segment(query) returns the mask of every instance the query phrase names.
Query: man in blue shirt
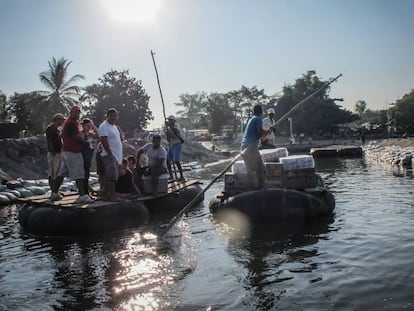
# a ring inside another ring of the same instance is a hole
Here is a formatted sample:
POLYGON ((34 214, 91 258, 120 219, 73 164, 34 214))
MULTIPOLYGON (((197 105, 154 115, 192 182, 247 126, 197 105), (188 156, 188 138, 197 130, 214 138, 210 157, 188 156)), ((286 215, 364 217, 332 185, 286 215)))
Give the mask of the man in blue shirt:
POLYGON ((260 138, 266 133, 263 129, 263 123, 261 118, 263 111, 261 105, 255 105, 254 108, 254 115, 248 122, 243 136, 241 149, 245 150, 242 156, 245 163, 247 173, 249 176, 249 180, 253 181, 253 172, 255 171, 257 174, 259 190, 265 190, 265 167, 258 149, 258 145, 260 138))

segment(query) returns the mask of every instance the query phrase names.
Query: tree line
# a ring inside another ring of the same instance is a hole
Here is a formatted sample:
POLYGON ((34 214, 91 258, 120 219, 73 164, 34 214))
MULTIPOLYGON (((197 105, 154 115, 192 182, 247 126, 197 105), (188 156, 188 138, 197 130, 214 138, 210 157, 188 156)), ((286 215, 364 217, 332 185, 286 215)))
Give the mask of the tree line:
MULTIPOLYGON (((76 83, 85 78, 78 74, 68 78, 68 68, 71 62, 64 58, 58 60, 54 58, 48 62, 49 69, 39 74, 39 78, 47 90, 24 93, 16 93, 8 98, 4 93, 0 91, 0 118, 11 120, 16 123, 22 136, 29 136, 43 133, 53 114, 58 112, 66 114, 73 104, 80 104, 86 116, 98 124, 103 120, 105 113, 109 107, 116 107, 120 113, 119 124, 128 136, 133 136, 135 131, 145 129, 153 116, 149 108, 149 97, 140 80, 130 76, 128 70, 111 70, 103 75, 97 82, 81 89, 76 83)), ((269 95, 256 86, 250 87, 242 85, 240 89, 222 93, 198 92, 194 94, 181 94, 176 104, 181 125, 188 129, 208 128, 212 133, 220 134, 224 127, 234 133, 241 131, 252 113, 253 106, 260 103, 265 111, 270 107, 275 108, 275 119, 277 120, 304 98, 328 82, 318 77, 315 71, 307 71, 291 85, 285 85, 281 92, 269 95)), ((373 111, 367 108, 367 103, 361 99, 354 105, 355 114, 338 104, 344 99, 330 97, 330 87, 326 87, 292 114, 295 132, 310 135, 334 133, 338 125, 342 124, 370 122, 392 126, 396 130, 414 133, 414 89, 384 110, 373 111)), ((282 122, 278 130, 280 134, 289 131, 289 122, 282 122)))
POLYGON ((71 106, 77 104, 81 105, 85 117, 91 118, 96 125, 102 122, 108 108, 113 107, 119 111, 120 116, 119 125, 127 135, 132 136, 135 130, 144 129, 153 118, 152 113, 149 108, 149 96, 142 86, 142 82, 130 76, 128 70, 119 71, 111 70, 103 75, 98 82, 81 89, 76 83, 85 78, 81 75, 68 76, 68 67, 72 62, 64 58, 57 60, 53 58, 49 63, 49 69, 39 74, 39 78, 48 91, 36 91, 25 93, 16 93, 8 98, 0 90, 0 112, 3 120, 7 119, 16 123, 22 136, 30 136, 44 133, 45 128, 55 113, 67 114, 71 106))

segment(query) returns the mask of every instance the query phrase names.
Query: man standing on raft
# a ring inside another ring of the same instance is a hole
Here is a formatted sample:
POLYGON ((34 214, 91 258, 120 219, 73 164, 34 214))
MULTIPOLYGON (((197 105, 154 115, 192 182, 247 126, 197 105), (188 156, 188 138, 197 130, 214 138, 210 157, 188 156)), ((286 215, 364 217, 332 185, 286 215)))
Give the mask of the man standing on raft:
POLYGON ((169 116, 166 124, 167 128, 167 139, 169 143, 169 147, 167 157, 167 164, 168 170, 170 177, 170 179, 174 179, 171 167, 171 162, 173 162, 177 167, 179 171, 180 175, 179 181, 185 181, 183 174, 181 163, 181 159, 182 145, 184 143, 179 126, 175 122, 175 118, 172 114, 171 116, 169 116))
POLYGON ((257 172, 258 186, 259 190, 265 190, 265 167, 258 149, 258 144, 261 137, 267 132, 263 130, 263 123, 261 118, 263 111, 261 105, 255 105, 254 108, 254 114, 252 118, 248 121, 242 140, 241 148, 245 151, 242 156, 245 163, 247 173, 250 181, 253 182, 253 172, 257 172))

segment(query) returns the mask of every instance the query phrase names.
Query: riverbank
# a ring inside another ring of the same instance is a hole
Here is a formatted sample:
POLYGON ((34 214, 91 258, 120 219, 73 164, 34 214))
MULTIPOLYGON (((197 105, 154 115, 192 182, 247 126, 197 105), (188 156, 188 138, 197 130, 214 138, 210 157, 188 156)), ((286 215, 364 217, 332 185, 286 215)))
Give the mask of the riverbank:
MULTIPOLYGON (((20 178, 25 179, 40 179, 47 178, 47 150, 46 139, 44 135, 18 139, 0 139, 0 183, 20 178)), ((189 162, 198 161, 203 164, 216 161, 221 160, 224 156, 207 149, 197 142, 186 141, 183 145, 182 158, 183 162, 189 162)), ((127 140, 123 145, 124 156, 136 155, 137 150, 147 141, 135 140, 127 140)), ((162 144, 167 147, 167 142, 163 140, 162 144)))
MULTIPOLYGON (((46 160, 47 149, 45 135, 20 139, 0 139, 0 182, 21 178, 26 179, 41 179, 47 177, 47 158, 46 160)), ((407 155, 414 154, 414 138, 394 138, 392 139, 386 139, 369 141, 365 146, 365 151, 369 158, 394 164, 402 157, 407 155)), ((221 150, 226 150, 229 152, 213 152, 211 148, 207 148, 198 142, 186 141, 183 146, 183 162, 199 161, 204 166, 209 167, 213 163, 222 160, 225 166, 226 160, 233 154, 239 152, 239 143, 225 144, 218 146, 221 150)), ((287 147, 289 151, 293 153, 298 152, 308 153, 311 147, 323 147, 337 144, 346 145, 359 143, 360 141, 339 139, 333 140, 316 140, 309 144, 298 144, 292 145, 280 143, 277 147, 287 147)), ((143 145, 146 141, 130 140, 124 143, 124 156, 135 155, 138 148, 143 145)), ((162 142, 165 147, 167 142, 162 142)))
POLYGON ((386 163, 392 165, 396 165, 411 166, 414 155, 414 138, 394 138, 392 139, 385 139, 376 141, 372 141, 368 142, 365 146, 365 157, 369 160, 381 162, 386 163))

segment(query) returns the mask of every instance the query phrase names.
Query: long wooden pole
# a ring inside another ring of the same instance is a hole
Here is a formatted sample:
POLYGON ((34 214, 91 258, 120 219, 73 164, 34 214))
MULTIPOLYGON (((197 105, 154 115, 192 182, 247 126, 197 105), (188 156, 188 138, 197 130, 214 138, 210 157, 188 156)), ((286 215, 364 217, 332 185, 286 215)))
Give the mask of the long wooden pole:
POLYGON ((163 109, 164 122, 166 121, 166 117, 165 106, 162 92, 161 88, 160 83, 158 72, 156 65, 154 56, 155 54, 151 49, 151 54, 156 75, 158 86, 161 98, 162 105, 163 109))
MULTIPOLYGON (((164 123, 166 127, 166 131, 167 131, 166 118, 165 106, 162 92, 161 88, 160 83, 158 72, 156 65, 154 56, 155 54, 151 49, 151 54, 153 62, 157 80, 158 85, 161 99, 163 109, 164 123)), ((177 175, 175 163, 172 161, 171 160, 173 167, 174 171, 175 179, 177 179, 177 175)))
MULTIPOLYGON (((178 214, 172 218, 165 228, 160 234, 161 237, 164 236, 180 217, 191 207, 195 204, 198 200, 219 178, 223 176, 228 169, 240 158, 247 149, 245 149, 240 153, 221 171, 219 175, 218 175, 207 185, 205 189, 198 194, 181 210, 180 210, 178 214)), ((297 109, 303 104, 317 94, 342 76, 340 73, 339 75, 326 83, 321 87, 302 100, 291 109, 277 121, 276 120, 275 125, 277 125, 281 122, 288 116, 297 109)))
POLYGON ((181 210, 179 212, 176 216, 173 217, 165 228, 160 234, 161 237, 164 236, 180 217, 191 207, 195 204, 198 200, 219 178, 223 176, 226 172, 243 154, 247 149, 245 149, 235 157, 204 189, 199 193, 181 210))

